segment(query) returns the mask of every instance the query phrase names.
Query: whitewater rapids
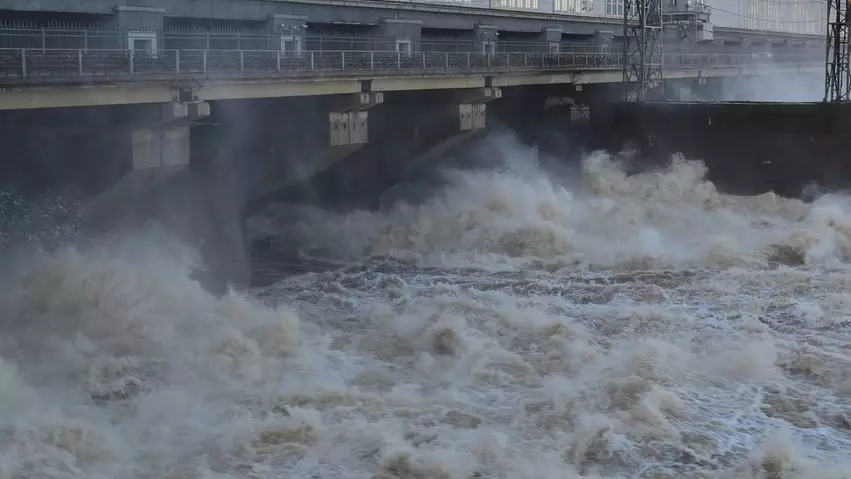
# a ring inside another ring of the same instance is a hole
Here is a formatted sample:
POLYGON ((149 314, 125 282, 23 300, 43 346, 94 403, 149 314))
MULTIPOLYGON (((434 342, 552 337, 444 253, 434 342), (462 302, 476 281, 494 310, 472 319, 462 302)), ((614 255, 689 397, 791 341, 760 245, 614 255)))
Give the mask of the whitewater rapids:
POLYGON ((718 194, 700 163, 679 159, 666 171, 627 176, 613 158, 597 153, 584 160, 579 177, 559 178, 532 166, 449 173, 446 185, 417 206, 400 203, 386 211, 339 214, 281 205, 254 219, 252 230, 322 261, 326 268, 284 276, 270 287, 215 298, 189 278, 196 261, 192 250, 156 236, 36 254, 8 263, 0 277, 0 478, 124 479, 279 478, 425 479, 672 478, 851 478, 851 197, 825 195, 809 205, 769 194, 746 198, 718 194))

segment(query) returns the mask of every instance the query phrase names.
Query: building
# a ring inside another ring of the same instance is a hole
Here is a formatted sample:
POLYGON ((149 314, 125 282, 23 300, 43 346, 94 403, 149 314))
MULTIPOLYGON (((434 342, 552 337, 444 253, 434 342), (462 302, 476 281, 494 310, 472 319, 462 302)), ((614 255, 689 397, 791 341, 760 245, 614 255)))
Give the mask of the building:
POLYGON ((710 9, 712 21, 716 26, 723 27, 765 31, 817 35, 826 32, 826 24, 827 6, 825 0, 705 0, 710 9))

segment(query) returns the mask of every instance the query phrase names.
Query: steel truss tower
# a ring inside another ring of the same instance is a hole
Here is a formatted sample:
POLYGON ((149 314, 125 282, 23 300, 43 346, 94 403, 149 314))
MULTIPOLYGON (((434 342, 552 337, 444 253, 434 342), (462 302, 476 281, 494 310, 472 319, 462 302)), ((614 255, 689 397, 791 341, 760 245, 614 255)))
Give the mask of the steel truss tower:
POLYGON ((642 102, 650 99, 661 98, 664 86, 663 77, 663 55, 662 0, 624 0, 624 47, 623 80, 625 91, 625 100, 642 102))
POLYGON ((851 70, 849 66, 849 32, 851 32, 851 19, 849 15, 851 0, 828 0, 827 20, 828 26, 827 35, 825 83, 825 94, 824 101, 839 102, 846 102, 850 100, 849 95, 851 91, 851 70))

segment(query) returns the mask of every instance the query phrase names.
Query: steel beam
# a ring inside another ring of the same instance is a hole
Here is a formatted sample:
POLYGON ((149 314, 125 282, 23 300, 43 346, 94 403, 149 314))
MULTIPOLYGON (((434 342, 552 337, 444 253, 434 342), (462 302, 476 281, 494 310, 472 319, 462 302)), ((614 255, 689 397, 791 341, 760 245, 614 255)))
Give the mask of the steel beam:
POLYGON ((651 99, 662 97, 664 88, 663 73, 664 68, 662 18, 662 0, 625 0, 624 13, 623 33, 625 42, 623 68, 623 80, 626 101, 637 101, 641 102, 651 99))
POLYGON ((828 0, 826 61, 825 72, 825 92, 824 101, 837 102, 848 102, 851 95, 851 69, 849 69, 849 55, 851 51, 849 47, 849 40, 851 40, 851 18, 848 14, 850 9, 851 0, 828 0))

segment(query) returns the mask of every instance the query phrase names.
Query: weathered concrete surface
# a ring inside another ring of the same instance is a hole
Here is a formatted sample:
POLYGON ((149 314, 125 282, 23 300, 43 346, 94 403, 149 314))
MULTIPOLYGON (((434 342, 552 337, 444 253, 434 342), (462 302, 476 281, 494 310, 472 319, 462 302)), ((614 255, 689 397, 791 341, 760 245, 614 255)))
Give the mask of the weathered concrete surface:
POLYGON ((680 152, 690 159, 703 159, 709 170, 709 179, 722 189, 735 193, 757 194, 772 190, 784 196, 799 196, 806 185, 815 182, 829 188, 841 188, 851 183, 851 164, 848 160, 851 149, 851 105, 815 103, 650 103, 646 104, 614 104, 592 109, 591 122, 601 144, 613 148, 621 148, 628 140, 640 147, 651 164, 659 164, 668 160, 672 153, 680 152))
POLYGON ((220 102, 240 109, 241 113, 224 116, 214 113, 212 120, 217 126, 210 127, 220 132, 215 141, 239 145, 236 150, 246 169, 247 213, 256 213, 271 202, 308 200, 332 207, 338 205, 371 207, 377 205, 380 194, 405 175, 412 163, 428 163, 438 156, 434 151, 446 152, 476 135, 464 133, 459 116, 459 105, 470 91, 450 91, 389 92, 384 95, 384 102, 369 110, 369 141, 358 147, 337 151, 328 148, 328 111, 334 111, 334 100, 343 96, 294 98, 260 101, 220 102), (252 126, 249 132, 240 133, 230 125, 234 122, 252 126), (303 171, 308 165, 311 178, 306 178, 303 171), (346 157, 340 161, 338 153, 346 157))
POLYGON ((197 134, 185 126, 156 127, 162 120, 161 104, 110 107, 26 110, 0 112, 0 142, 6 147, 0 166, 0 186, 9 186, 24 196, 37 197, 41 194, 70 187, 85 201, 85 220, 79 233, 82 238, 97 237, 106 232, 134 232, 151 220, 155 220, 188 244, 201 247, 208 269, 197 276, 212 290, 221 291, 226 283, 247 284, 249 280, 247 254, 245 243, 238 164, 239 154, 228 145, 205 140, 203 131, 197 134))

